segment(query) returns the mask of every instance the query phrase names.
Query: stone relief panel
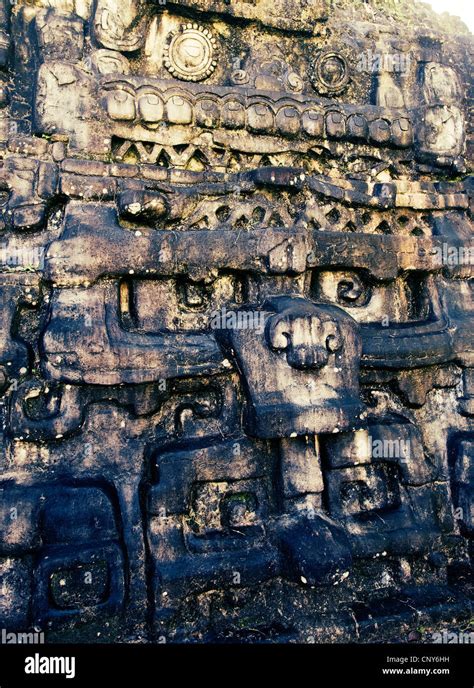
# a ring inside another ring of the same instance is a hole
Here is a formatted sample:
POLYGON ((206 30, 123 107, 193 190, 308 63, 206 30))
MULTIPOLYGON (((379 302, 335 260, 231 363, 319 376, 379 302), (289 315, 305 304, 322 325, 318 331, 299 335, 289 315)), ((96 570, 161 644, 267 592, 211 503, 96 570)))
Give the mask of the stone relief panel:
POLYGON ((407 26, 404 37, 389 10, 385 17, 355 2, 203 0, 155 3, 144 0, 20 0, 11 7, 0 4, 0 401, 2 455, 0 461, 0 625, 15 631, 40 626, 51 639, 94 640, 208 641, 266 639, 373 640, 389 605, 396 623, 405 624, 415 609, 449 618, 469 613, 472 569, 473 412, 472 267, 472 38, 434 22, 428 31, 407 26))

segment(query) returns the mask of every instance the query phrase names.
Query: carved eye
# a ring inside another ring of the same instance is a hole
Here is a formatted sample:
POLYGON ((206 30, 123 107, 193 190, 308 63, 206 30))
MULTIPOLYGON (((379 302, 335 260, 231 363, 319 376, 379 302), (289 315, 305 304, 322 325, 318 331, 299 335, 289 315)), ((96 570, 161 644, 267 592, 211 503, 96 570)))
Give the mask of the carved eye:
POLYGON ((323 271, 317 276, 316 291, 315 297, 346 308, 359 308, 367 306, 371 300, 372 296, 372 287, 366 276, 355 271, 323 271))
POLYGON ((339 281, 337 285, 337 299, 340 304, 347 306, 361 306, 366 304, 370 296, 368 289, 359 276, 355 274, 348 275, 339 281))
POLYGON ((339 283, 337 289, 337 293, 339 301, 349 302, 350 303, 359 300, 363 292, 363 288, 360 282, 354 279, 355 280, 344 280, 339 283))

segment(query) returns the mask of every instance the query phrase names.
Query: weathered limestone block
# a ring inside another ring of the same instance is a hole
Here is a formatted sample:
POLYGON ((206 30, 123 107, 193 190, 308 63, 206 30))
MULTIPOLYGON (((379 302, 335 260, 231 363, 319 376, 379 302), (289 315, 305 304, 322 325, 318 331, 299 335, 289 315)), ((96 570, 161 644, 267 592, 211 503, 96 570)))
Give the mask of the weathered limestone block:
POLYGON ((331 306, 320 307, 301 298, 280 296, 265 302, 260 310, 240 311, 236 314, 236 327, 230 326, 227 346, 234 355, 248 395, 247 422, 250 434, 261 438, 284 437, 321 433, 344 429, 360 419, 363 407, 359 399, 358 374, 361 347, 355 324, 349 316, 331 306), (259 322, 249 326, 249 316, 259 322))
POLYGON ((175 0, 20 0, 0 6, 0 443, 0 625, 11 632, 40 626, 50 640, 116 640, 215 641, 258 634, 259 639, 383 640, 388 607, 395 627, 407 623, 407 609, 421 610, 425 618, 460 619, 470 614, 472 596, 474 387, 472 211, 473 207, 472 37, 459 21, 441 19, 416 0, 300 0, 175 0))

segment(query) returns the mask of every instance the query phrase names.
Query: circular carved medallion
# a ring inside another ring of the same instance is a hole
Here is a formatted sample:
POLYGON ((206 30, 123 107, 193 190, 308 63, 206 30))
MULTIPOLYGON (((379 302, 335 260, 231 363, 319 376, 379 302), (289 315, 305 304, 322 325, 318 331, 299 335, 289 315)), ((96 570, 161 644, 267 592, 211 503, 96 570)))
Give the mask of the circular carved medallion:
POLYGON ((180 30, 170 34, 164 53, 164 65, 175 78, 188 81, 200 81, 210 76, 213 72, 217 64, 215 57, 217 50, 217 42, 210 31, 197 24, 187 24, 182 26, 180 30))
POLYGON ((312 76, 312 81, 313 85, 318 92, 325 94, 331 94, 340 92, 347 86, 350 77, 348 65, 346 59, 338 52, 327 51, 320 54, 313 63, 312 76))

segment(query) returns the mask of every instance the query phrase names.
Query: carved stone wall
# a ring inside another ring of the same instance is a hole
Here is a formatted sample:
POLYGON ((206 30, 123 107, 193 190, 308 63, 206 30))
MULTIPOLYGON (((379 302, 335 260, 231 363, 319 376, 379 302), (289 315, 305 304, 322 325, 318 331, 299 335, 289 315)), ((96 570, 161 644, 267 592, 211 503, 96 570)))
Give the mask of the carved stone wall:
POLYGON ((93 0, 1 0, 0 5, 0 224, 0 401, 2 453, 0 459, 0 626, 13 631, 41 627, 52 640, 368 640, 403 633, 414 621, 459 618, 469 613, 469 576, 474 528, 474 387, 471 214, 472 210, 473 40, 461 23, 444 21, 416 2, 292 0, 93 0))

